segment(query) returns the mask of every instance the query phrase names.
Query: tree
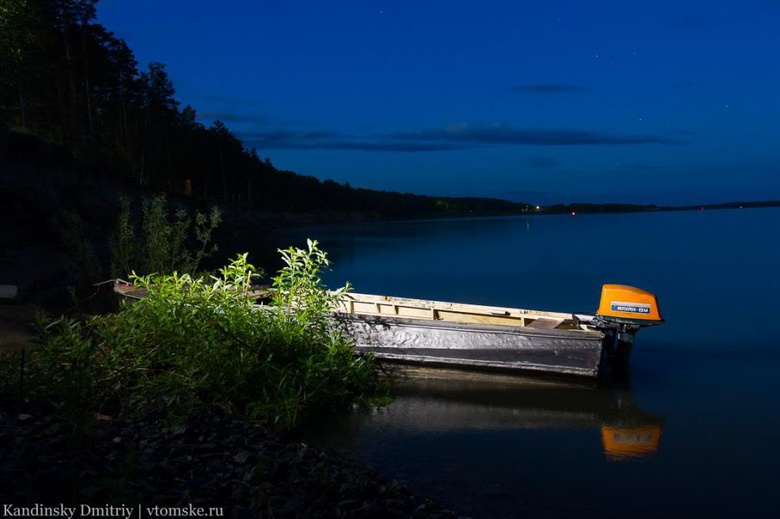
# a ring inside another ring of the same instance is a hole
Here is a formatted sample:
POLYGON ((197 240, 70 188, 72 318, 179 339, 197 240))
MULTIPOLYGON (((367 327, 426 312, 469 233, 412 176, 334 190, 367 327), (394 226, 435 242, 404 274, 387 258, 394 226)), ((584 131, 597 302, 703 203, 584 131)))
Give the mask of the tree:
POLYGON ((216 149, 216 170, 218 171, 222 189, 222 199, 227 201, 230 196, 228 177, 231 176, 235 180, 239 180, 240 174, 243 168, 239 162, 243 158, 244 154, 243 145, 220 120, 216 120, 209 129, 209 133, 216 149))
POLYGON ((6 119, 11 121, 10 127, 16 125, 27 132, 31 99, 40 91, 40 86, 44 84, 43 78, 45 69, 44 47, 46 38, 44 18, 37 1, 32 0, 4 0, 0 5, 0 103, 8 113, 6 119))
POLYGON ((105 157, 107 161, 118 161, 126 171, 133 171, 133 159, 137 152, 138 144, 136 128, 138 124, 138 107, 140 103, 141 93, 137 63, 133 53, 123 40, 115 38, 113 34, 101 26, 96 24, 93 35, 100 41, 94 44, 103 51, 101 58, 92 61, 100 64, 91 68, 93 92, 93 99, 97 100, 96 110, 99 114, 97 124, 103 137, 101 142, 102 150, 97 156, 105 157))
POLYGON ((155 188, 169 188, 172 168, 170 149, 170 130, 178 115, 177 107, 179 103, 174 99, 175 89, 165 70, 165 65, 158 62, 151 62, 148 67, 148 71, 141 74, 139 79, 141 90, 141 110, 143 114, 143 122, 140 129, 142 146, 138 176, 140 184, 149 185, 155 188))

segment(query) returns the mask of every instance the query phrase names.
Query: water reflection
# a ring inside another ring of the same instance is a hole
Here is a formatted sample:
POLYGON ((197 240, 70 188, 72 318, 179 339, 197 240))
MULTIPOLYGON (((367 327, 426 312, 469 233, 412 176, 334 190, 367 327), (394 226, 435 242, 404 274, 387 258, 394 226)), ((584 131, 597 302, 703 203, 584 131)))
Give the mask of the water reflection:
POLYGON ((451 370, 404 367, 393 373, 395 402, 386 408, 374 412, 352 413, 334 420, 332 416, 301 434, 308 440, 342 448, 350 448, 361 443, 361 438, 378 435, 397 437, 441 436, 478 431, 556 430, 580 428, 600 430, 603 451, 608 460, 622 460, 646 456, 658 450, 663 422, 662 417, 644 411, 635 402, 627 380, 596 384, 501 375, 470 373, 451 370))

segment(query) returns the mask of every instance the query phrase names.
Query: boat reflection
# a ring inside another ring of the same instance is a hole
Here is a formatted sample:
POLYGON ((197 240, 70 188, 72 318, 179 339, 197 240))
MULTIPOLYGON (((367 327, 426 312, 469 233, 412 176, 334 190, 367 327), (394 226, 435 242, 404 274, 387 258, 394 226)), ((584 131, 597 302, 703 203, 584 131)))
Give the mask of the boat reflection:
POLYGON ((405 427, 423 427, 427 430, 438 429, 464 429, 533 428, 554 429, 578 427, 600 427, 604 453, 609 459, 618 460, 645 456, 658 450, 663 422, 662 417, 642 411, 635 402, 628 380, 610 381, 597 385, 511 376, 477 374, 418 368, 405 368, 396 375, 395 392, 404 403, 405 427))
POLYGON ((642 457, 657 451, 660 439, 661 431, 661 425, 647 425, 632 427, 602 425, 601 429, 602 433, 602 441, 606 455, 610 458, 616 460, 642 457))
POLYGON ((608 460, 636 459, 658 451, 663 422, 662 417, 643 411, 635 402, 627 380, 599 384, 499 375, 414 367, 404 367, 393 373, 393 385, 396 401, 388 407, 368 414, 354 413, 342 420, 330 420, 305 433, 304 437, 315 440, 323 439, 332 446, 341 443, 338 438, 358 437, 364 428, 381 431, 383 435, 414 434, 447 434, 477 430, 496 431, 502 430, 592 428, 600 429, 603 449, 608 460))

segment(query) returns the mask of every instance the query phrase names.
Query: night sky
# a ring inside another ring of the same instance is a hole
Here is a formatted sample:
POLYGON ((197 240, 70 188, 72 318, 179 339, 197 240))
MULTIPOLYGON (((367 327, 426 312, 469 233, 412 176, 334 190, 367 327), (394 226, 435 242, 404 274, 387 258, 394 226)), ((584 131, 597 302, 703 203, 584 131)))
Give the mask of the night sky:
POLYGON ((142 70, 153 60, 165 63, 182 105, 192 104, 205 126, 219 118, 250 148, 279 168, 366 188, 449 196, 489 196, 540 204, 563 202, 617 202, 678 204, 780 199, 780 0, 521 1, 395 0, 305 0, 100 0, 97 20, 132 47, 142 70))

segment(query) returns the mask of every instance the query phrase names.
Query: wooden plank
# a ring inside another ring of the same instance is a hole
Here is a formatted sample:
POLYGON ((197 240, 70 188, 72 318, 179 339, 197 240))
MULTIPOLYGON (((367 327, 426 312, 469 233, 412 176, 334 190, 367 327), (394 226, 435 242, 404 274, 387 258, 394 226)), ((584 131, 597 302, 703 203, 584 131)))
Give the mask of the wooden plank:
POLYGON ((544 317, 541 317, 528 324, 527 327, 537 329, 553 329, 560 325, 565 320, 561 319, 556 319, 544 317))
POLYGON ((357 315, 387 315, 428 320, 438 320, 461 323, 499 324, 522 327, 529 323, 537 323, 535 327, 543 329, 556 327, 572 318, 570 314, 555 312, 539 311, 511 308, 501 308, 478 305, 435 301, 354 293, 349 293, 342 298, 339 311, 357 315))

